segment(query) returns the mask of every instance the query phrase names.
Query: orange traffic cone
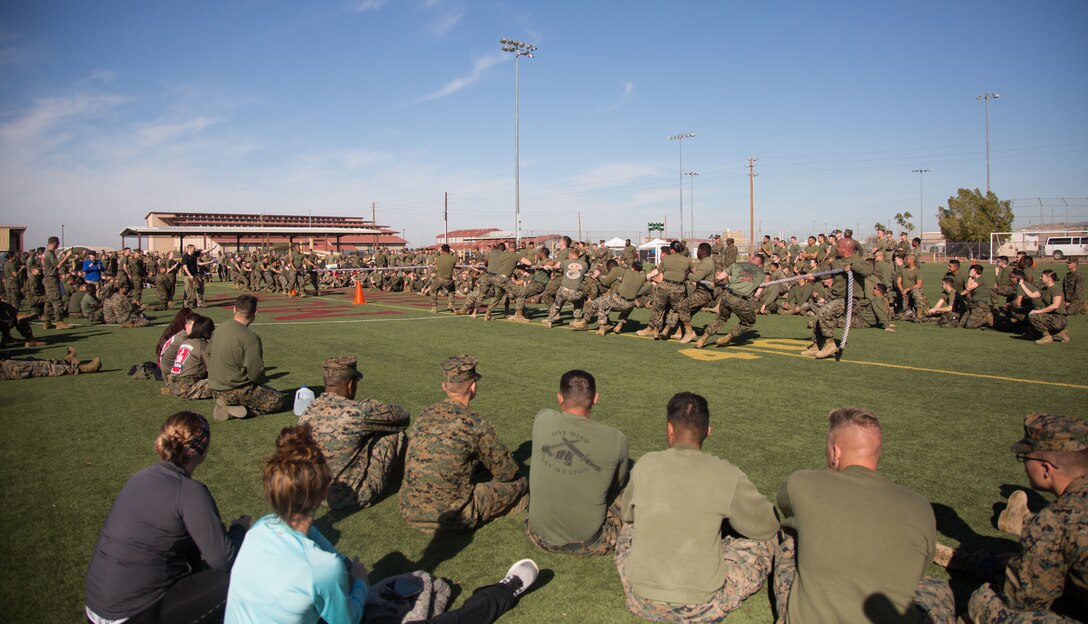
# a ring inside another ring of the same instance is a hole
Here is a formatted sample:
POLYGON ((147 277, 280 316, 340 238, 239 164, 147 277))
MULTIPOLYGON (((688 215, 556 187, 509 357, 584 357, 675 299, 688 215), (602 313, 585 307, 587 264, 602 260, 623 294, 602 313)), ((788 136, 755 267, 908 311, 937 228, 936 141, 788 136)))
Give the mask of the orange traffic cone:
POLYGON ((366 302, 363 293, 361 281, 356 281, 356 287, 354 301, 353 303, 356 305, 366 304, 366 302))
POLYGON ((291 289, 289 295, 289 296, 293 297, 297 296, 296 290, 295 289, 291 289))

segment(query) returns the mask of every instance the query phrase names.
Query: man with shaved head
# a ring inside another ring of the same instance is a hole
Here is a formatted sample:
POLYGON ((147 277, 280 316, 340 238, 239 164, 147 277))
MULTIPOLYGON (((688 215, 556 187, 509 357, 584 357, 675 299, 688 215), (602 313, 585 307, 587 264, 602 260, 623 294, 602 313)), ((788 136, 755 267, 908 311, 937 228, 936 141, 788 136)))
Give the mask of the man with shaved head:
POLYGON ((883 433, 879 420, 868 410, 847 406, 830 412, 826 448, 827 470, 803 470, 793 473, 780 488, 777 501, 783 517, 783 535, 775 558, 774 591, 779 623, 891 621, 955 622, 953 596, 946 582, 923 575, 935 551, 936 527, 932 507, 924 497, 883 477, 877 471, 882 452, 883 433))

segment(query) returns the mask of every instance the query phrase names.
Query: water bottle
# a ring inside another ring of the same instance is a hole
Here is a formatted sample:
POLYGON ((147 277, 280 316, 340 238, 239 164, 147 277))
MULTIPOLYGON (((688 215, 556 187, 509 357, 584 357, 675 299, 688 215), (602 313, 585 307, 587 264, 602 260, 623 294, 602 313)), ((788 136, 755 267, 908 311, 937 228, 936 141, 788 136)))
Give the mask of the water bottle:
POLYGON ((311 402, 314 400, 315 396, 311 389, 304 385, 297 390, 294 401, 294 414, 297 416, 301 416, 311 402))

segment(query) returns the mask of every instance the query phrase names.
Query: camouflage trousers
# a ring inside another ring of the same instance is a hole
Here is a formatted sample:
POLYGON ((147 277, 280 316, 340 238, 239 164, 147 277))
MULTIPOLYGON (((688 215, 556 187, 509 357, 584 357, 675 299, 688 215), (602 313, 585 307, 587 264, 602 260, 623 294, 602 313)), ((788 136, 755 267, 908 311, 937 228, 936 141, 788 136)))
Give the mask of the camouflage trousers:
POLYGON ((595 315, 600 326, 608 325, 608 316, 612 311, 616 311, 620 312, 619 320, 626 320, 630 313, 635 308, 635 301, 625 299, 616 292, 612 292, 604 295, 587 303, 584 308, 584 313, 587 318, 591 318, 595 315))
MULTIPOLYGON (((687 303, 689 311, 689 320, 705 307, 711 304, 714 300, 712 292, 704 288, 698 287, 691 294, 687 296, 687 303)), ((674 327, 680 319, 678 312, 671 309, 666 318, 666 327, 674 327)))
POLYGON ((755 305, 752 299, 741 297, 726 288, 719 299, 717 316, 709 323, 704 332, 704 336, 713 336, 728 320, 733 313, 738 317, 738 324, 730 330, 729 334, 736 339, 752 328, 756 322, 755 305))
POLYGON ((557 269, 544 289, 541 302, 546 306, 550 308, 561 285, 561 276, 557 269))
POLYGON ((905 308, 912 308, 917 313, 923 312, 929 307, 928 302, 923 292, 919 289, 910 289, 903 298, 904 299, 903 303, 905 308))
POLYGON ((511 299, 516 301, 517 295, 517 285, 513 282, 509 276, 497 274, 492 277, 492 284, 493 298, 488 304, 488 310, 491 311, 501 302, 505 302, 508 304, 511 299))
POLYGON ((160 283, 156 287, 156 293, 159 303, 153 309, 162 311, 168 309, 172 298, 172 296, 165 284, 160 283))
POLYGON ((538 295, 544 292, 546 285, 542 283, 534 281, 529 281, 517 291, 517 295, 515 301, 515 309, 517 313, 523 312, 524 307, 527 299, 538 295))
POLYGON ((585 542, 573 544, 559 545, 554 545, 545 541, 533 531, 527 518, 525 524, 526 536, 529 541, 537 547, 547 552, 561 554, 567 554, 581 557, 598 556, 604 555, 614 551, 623 524, 620 513, 620 503, 622 499, 622 491, 615 496, 612 503, 607 507, 604 522, 596 535, 585 542))
POLYGON ((1088 313, 1088 307, 1083 297, 1070 297, 1066 303, 1066 310, 1068 315, 1080 315, 1088 313))
POLYGON ((840 317, 844 315, 846 303, 844 298, 829 300, 826 304, 817 310, 813 330, 813 340, 818 346, 822 346, 827 340, 834 340, 835 329, 839 321, 840 317))
POLYGON ((1030 324, 1036 331, 1042 335, 1055 335, 1066 329, 1068 322, 1066 315, 1045 313, 1043 314, 1030 314, 1026 317, 1030 324))
POLYGON ((679 322, 690 322, 691 317, 686 298, 686 289, 684 285, 664 281, 659 284, 654 296, 649 323, 650 328, 659 329, 663 328, 665 313, 671 309, 677 313, 679 322))
POLYGON ((168 383, 171 393, 177 398, 185 400, 199 400, 212 398, 213 394, 207 385, 207 378, 181 377, 172 377, 168 383))
POLYGON ((987 318, 990 313, 989 303, 983 302, 981 303, 974 303, 970 304, 968 312, 962 316, 960 324, 965 329, 976 329, 981 327, 987 325, 987 318))
POLYGON ((474 485, 471 497, 462 508, 442 510, 435 509, 405 508, 403 496, 401 500, 401 513, 408 525, 425 533, 471 531, 499 517, 519 513, 528 509, 528 479, 523 476, 508 482, 490 481, 474 485))
MULTIPOLYGON (((924 577, 919 583, 913 597, 913 607, 921 617, 919 621, 925 624, 955 624, 956 620, 954 598, 950 587, 946 581, 933 577, 924 577)), ((792 532, 784 530, 779 533, 779 541, 774 560, 773 591, 777 615, 776 624, 784 624, 790 591, 797 574, 797 557, 795 536, 792 532)))
POLYGON ((329 507, 336 510, 365 508, 373 504, 386 488, 392 475, 402 464, 408 439, 404 431, 382 436, 371 447, 366 461, 358 461, 339 474, 330 485, 327 500, 329 507))
POLYGON ((226 406, 245 406, 252 414, 264 414, 282 411, 286 405, 286 401, 282 393, 270 387, 262 385, 256 385, 223 391, 211 391, 216 402, 226 406))
POLYGON ((24 379, 38 377, 47 377, 79 374, 78 365, 62 360, 38 359, 1 359, 0 364, 0 380, 24 379))
POLYGON ((479 276, 473 291, 469 293, 465 303, 465 308, 473 310, 481 305, 485 299, 489 297, 493 287, 493 280, 498 276, 488 273, 484 273, 479 276))
POLYGON ((183 305, 187 307, 191 307, 191 302, 195 302, 196 307, 205 307, 204 296, 204 287, 203 280, 198 276, 189 277, 189 276, 184 277, 185 292, 183 305))
POLYGON ((432 306, 437 307, 438 303, 439 293, 444 291, 447 295, 447 306, 452 308, 454 301, 454 283, 452 279, 435 276, 430 280, 430 295, 432 306))
POLYGON ((1006 605, 990 584, 984 584, 971 595, 968 605, 968 613, 971 621, 980 624, 1076 624, 1077 620, 1053 612, 1036 610, 1023 611, 1012 609, 1006 605))
POLYGON ((18 285, 17 280, 6 280, 4 285, 5 301, 18 309, 19 305, 23 298, 18 285))
POLYGON ((547 320, 553 323, 557 321, 562 307, 565 303, 570 302, 574 307, 573 315, 575 319, 581 319, 583 315, 584 301, 584 293, 580 290, 576 290, 561 286, 556 293, 554 300, 549 308, 547 320))
POLYGON ((630 551, 632 540, 632 524, 624 524, 617 540, 615 559, 617 568, 626 598, 626 606, 633 614, 651 621, 695 624, 719 622, 738 607, 744 599, 761 589, 770 571, 777 537, 763 542, 731 537, 724 538, 723 557, 727 571, 724 585, 707 603, 695 605, 674 604, 644 599, 634 594, 625 573, 625 563, 630 551))
POLYGON ((48 321, 52 320, 59 321, 64 317, 65 306, 62 301, 59 278, 54 277, 45 277, 43 281, 45 292, 44 320, 48 321))

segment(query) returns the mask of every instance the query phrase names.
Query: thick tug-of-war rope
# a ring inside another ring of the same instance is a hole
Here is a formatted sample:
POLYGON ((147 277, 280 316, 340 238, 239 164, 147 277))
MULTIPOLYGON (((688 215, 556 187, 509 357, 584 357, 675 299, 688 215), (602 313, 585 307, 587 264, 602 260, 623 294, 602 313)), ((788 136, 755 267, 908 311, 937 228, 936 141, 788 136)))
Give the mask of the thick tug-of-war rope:
MULTIPOLYGON (((849 332, 852 320, 854 283, 853 274, 849 269, 840 268, 810 273, 803 275, 797 275, 762 283, 760 288, 815 278, 819 279, 845 273, 847 281, 847 289, 845 309, 845 323, 842 336, 835 357, 836 361, 840 360, 848 340, 849 332)), ((702 281, 712 289, 716 285, 709 281, 702 281)))
MULTIPOLYGON (((835 357, 836 361, 840 360, 844 349, 847 344, 852 317, 854 281, 852 271, 840 268, 830 270, 811 273, 804 275, 797 275, 762 283, 759 288, 815 278, 819 279, 845 273, 847 281, 847 289, 845 311, 845 323, 842 336, 835 357)), ((388 271, 397 271, 419 269, 432 269, 434 265, 416 265, 412 266, 390 267, 363 267, 351 268, 319 269, 315 272, 324 273, 388 271)), ((473 265, 457 265, 458 268, 480 269, 480 267, 473 265)), ((712 289, 715 287, 715 282, 704 281, 700 282, 712 289)), ((543 267, 525 267, 517 268, 543 268, 543 267)))

